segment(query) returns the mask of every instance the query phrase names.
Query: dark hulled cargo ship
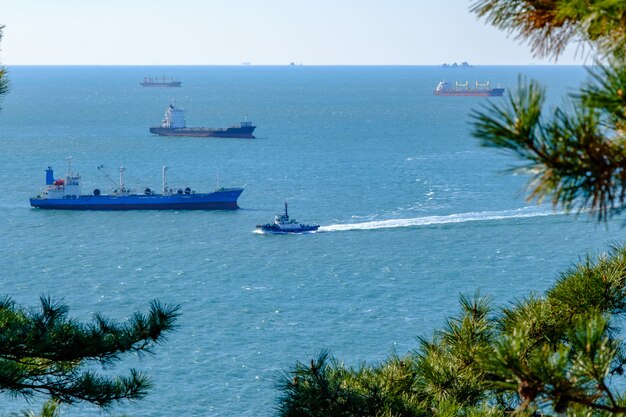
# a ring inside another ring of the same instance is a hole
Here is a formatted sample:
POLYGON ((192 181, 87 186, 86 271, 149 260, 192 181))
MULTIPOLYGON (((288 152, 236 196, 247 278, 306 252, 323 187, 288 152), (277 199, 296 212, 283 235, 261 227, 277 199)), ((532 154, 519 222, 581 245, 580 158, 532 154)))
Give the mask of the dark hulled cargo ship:
POLYGON ((153 78, 149 76, 143 79, 140 83, 141 86, 146 87, 181 87, 182 81, 177 81, 172 78, 160 77, 162 78, 153 78))
POLYGON ((192 127, 187 127, 183 109, 177 108, 170 104, 165 112, 163 121, 159 127, 151 127, 149 132, 163 136, 179 136, 202 137, 237 138, 254 138, 253 133, 256 127, 250 121, 244 121, 237 125, 224 128, 192 127))

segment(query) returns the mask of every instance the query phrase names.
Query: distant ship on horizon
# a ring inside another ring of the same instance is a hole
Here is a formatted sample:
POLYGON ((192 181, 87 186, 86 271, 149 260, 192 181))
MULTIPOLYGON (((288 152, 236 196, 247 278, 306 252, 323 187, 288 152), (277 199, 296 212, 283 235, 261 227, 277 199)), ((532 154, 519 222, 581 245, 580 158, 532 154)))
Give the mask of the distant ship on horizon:
POLYGON ((183 109, 176 108, 170 103, 165 112, 163 121, 159 127, 151 127, 149 132, 163 136, 178 136, 201 137, 238 138, 254 138, 253 133, 256 127, 249 121, 243 121, 236 125, 225 128, 193 127, 187 127, 183 109))
POLYGON ((174 80, 173 77, 167 78, 165 76, 158 78, 154 78, 147 76, 139 83, 144 87, 181 87, 182 83, 181 81, 174 80))
POLYGON ((445 81, 439 82, 434 91, 434 94, 440 96, 502 96, 504 92, 504 88, 499 87, 493 88, 490 87, 490 82, 482 83, 476 82, 474 87, 470 87, 469 82, 461 83, 456 82, 453 88, 450 83, 445 81))
POLYGON ((474 66, 472 65, 465 61, 460 64, 458 64, 455 62, 452 64, 445 63, 443 64, 442 65, 443 68, 471 68, 474 66))

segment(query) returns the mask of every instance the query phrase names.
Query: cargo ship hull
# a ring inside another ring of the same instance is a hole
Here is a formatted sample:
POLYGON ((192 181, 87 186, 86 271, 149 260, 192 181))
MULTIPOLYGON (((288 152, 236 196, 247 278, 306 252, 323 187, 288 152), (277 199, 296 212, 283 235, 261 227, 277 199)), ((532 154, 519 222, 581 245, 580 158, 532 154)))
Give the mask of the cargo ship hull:
POLYGON ((125 210, 233 210, 238 209, 237 199, 244 190, 241 188, 225 188, 214 192, 197 194, 147 195, 134 194, 126 195, 91 195, 69 196, 62 198, 30 198, 30 206, 45 209, 78 210, 104 210, 109 211, 114 210, 118 211, 125 210))
POLYGON ((199 137, 235 138, 248 138, 252 139, 256 137, 252 134, 256 126, 244 126, 244 127, 214 128, 176 128, 154 127, 150 128, 151 133, 163 136, 176 136, 199 137))
POLYGON ((477 96, 488 97, 503 96, 504 88, 496 88, 488 90, 452 90, 438 91, 434 91, 434 94, 440 96, 477 96))
POLYGON ((175 81, 171 82, 163 82, 165 83, 157 82, 140 82, 140 84, 144 87, 181 87, 182 82, 180 81, 175 81))
POLYGON ((141 86, 146 87, 181 87, 182 82, 174 79, 170 77, 156 77, 146 76, 140 83, 141 86))

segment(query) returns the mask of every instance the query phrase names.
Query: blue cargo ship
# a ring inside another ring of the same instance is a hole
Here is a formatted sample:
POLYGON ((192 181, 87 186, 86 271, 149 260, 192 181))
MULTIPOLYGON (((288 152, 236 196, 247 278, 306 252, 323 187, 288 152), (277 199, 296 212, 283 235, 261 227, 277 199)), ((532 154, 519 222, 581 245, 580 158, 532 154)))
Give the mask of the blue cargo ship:
POLYGON ((46 185, 41 194, 30 199, 30 205, 37 208, 46 209, 79 210, 233 210, 239 208, 237 201, 244 188, 222 188, 218 187, 215 191, 207 193, 197 193, 188 187, 176 190, 168 187, 166 175, 167 167, 163 167, 163 183, 161 193, 157 193, 147 187, 142 194, 136 193, 126 188, 124 181, 124 167, 120 167, 120 185, 110 194, 102 194, 99 189, 94 189, 93 194, 81 194, 80 181, 80 175, 72 172, 71 165, 68 159, 68 172, 64 178, 55 179, 53 170, 49 166, 46 170, 46 185))

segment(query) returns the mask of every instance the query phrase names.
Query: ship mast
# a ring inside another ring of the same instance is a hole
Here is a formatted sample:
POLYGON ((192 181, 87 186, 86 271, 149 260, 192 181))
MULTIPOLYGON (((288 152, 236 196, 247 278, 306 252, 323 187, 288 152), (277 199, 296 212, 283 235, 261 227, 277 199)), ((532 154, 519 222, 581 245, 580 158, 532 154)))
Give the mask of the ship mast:
POLYGON ((121 166, 119 170, 119 184, 120 192, 124 192, 125 191, 124 176, 125 167, 121 166))
POLYGON ((162 168, 162 194, 165 195, 167 194, 167 177, 166 179, 167 166, 164 165, 162 168))
POLYGON ((68 163, 68 170, 66 176, 67 178, 71 178, 72 177, 71 164, 72 157, 70 156, 69 156, 66 158, 68 163))

